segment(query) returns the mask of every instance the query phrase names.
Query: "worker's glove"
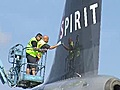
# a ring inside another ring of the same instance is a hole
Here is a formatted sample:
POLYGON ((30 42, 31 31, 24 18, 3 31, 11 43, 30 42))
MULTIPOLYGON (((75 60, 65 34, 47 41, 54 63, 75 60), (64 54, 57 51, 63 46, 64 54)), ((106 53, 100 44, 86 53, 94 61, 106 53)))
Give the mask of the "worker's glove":
POLYGON ((41 58, 41 54, 38 53, 37 56, 37 61, 41 58))
POLYGON ((64 43, 61 43, 61 45, 64 45, 64 43))
POLYGON ((57 44, 57 46, 58 46, 62 44, 60 40, 57 44))

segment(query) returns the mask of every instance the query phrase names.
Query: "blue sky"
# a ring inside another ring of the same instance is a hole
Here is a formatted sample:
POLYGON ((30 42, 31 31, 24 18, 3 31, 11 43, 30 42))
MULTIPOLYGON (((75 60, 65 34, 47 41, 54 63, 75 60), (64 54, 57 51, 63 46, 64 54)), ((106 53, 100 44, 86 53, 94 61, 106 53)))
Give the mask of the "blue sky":
MULTIPOLYGON (((18 43, 22 43, 25 47, 28 41, 28 40, 39 32, 42 32, 42 34, 49 35, 50 39, 49 44, 52 45, 56 44, 57 41, 60 28, 61 19, 63 14, 65 0, 0 0, 0 58, 2 61, 6 69, 10 69, 10 65, 7 60, 8 54, 9 49, 14 45, 18 43)), ((102 6, 102 14, 101 29, 100 48, 100 55, 99 70, 99 74, 101 74, 112 75, 120 78, 119 70, 120 66, 119 64, 120 62, 120 24, 120 17, 119 19, 120 13, 120 4, 119 6, 120 0, 104 0, 102 6)), ((47 75, 49 74, 50 70, 54 57, 55 50, 53 50, 48 52, 48 56, 46 74, 47 75)), ((10 88, 6 85, 2 85, 0 81, 0 86, 1 90, 19 90, 19 88, 10 88)))

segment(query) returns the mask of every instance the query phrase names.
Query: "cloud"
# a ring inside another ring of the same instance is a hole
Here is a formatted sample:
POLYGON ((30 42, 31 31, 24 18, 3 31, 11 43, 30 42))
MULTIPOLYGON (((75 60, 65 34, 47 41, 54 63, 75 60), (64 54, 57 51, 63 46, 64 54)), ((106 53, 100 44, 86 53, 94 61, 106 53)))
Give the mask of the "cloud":
POLYGON ((0 44, 5 45, 9 43, 11 39, 11 35, 8 33, 0 31, 0 44))

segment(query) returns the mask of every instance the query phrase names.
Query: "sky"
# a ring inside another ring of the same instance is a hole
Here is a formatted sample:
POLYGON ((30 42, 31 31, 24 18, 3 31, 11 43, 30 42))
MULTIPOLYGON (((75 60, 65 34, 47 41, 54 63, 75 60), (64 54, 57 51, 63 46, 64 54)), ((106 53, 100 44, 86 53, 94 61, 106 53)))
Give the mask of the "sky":
MULTIPOLYGON (((60 29, 60 25, 63 13, 65 0, 0 0, 0 58, 2 61, 7 71, 11 66, 8 62, 8 52, 10 48, 14 45, 18 43, 22 43, 25 47, 30 38, 35 36, 38 32, 40 32, 44 35, 49 35, 50 39, 48 44, 53 45, 57 43, 59 31, 60 29)), ((111 75, 120 78, 119 70, 120 66, 119 64, 120 62, 120 24, 120 17, 119 19, 120 13, 120 7, 119 2, 120 4, 120 0, 103 0, 102 3, 102 8, 101 27, 100 45, 99 64, 99 74, 106 75, 111 75)), ((52 50, 48 52, 48 56, 46 70, 46 77, 48 76, 53 62, 55 51, 56 50, 52 50)), ((6 85, 2 85, 0 81, 0 86, 1 90, 21 90, 23 89, 15 88, 11 88, 6 85)))

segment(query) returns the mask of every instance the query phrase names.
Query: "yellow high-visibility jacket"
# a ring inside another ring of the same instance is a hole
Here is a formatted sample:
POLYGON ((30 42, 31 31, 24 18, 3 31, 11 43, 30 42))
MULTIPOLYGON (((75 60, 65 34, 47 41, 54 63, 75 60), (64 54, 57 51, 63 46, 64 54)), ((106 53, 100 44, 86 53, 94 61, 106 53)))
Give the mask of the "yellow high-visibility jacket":
POLYGON ((39 51, 37 51, 32 48, 32 44, 31 43, 32 41, 36 41, 37 42, 37 46, 38 46, 38 42, 34 36, 33 38, 31 38, 27 45, 26 53, 27 53, 32 56, 35 57, 37 56, 38 52, 39 51))
MULTIPOLYGON (((39 46, 37 46, 40 50, 41 48, 44 44, 45 44, 47 43, 43 41, 45 40, 41 39, 38 43, 37 45, 39 46)), ((43 52, 38 52, 37 56, 40 60, 41 56, 42 58, 43 52)))

